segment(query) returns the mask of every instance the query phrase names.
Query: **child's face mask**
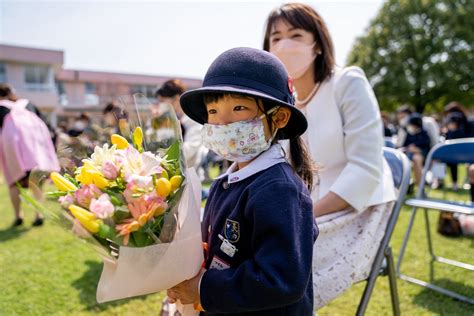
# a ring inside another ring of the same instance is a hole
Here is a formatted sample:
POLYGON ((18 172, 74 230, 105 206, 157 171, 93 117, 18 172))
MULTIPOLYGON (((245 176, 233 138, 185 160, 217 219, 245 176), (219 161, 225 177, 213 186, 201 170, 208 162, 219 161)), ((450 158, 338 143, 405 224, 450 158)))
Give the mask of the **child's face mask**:
MULTIPOLYGON (((270 147, 278 129, 276 129, 270 139, 266 140, 264 124, 262 120, 265 116, 263 113, 260 117, 251 120, 234 122, 226 125, 222 125, 204 124, 201 134, 202 134, 203 145, 211 150, 224 159, 236 162, 244 162, 249 161, 256 157, 261 153, 265 151, 270 147)), ((273 113, 279 107, 274 107, 267 114, 273 113)))

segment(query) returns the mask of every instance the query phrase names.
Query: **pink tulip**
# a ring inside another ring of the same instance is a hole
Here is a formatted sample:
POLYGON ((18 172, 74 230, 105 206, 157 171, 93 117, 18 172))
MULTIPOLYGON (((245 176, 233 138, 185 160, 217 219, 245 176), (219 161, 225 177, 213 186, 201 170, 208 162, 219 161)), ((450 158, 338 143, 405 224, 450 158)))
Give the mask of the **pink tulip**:
POLYGON ((74 204, 74 200, 73 196, 68 194, 68 195, 63 196, 59 197, 58 201, 64 209, 68 209, 68 207, 73 204, 74 204))
POLYGON ((92 199, 90 203, 90 211, 96 214, 97 217, 103 219, 111 217, 114 213, 114 207, 110 200, 110 198, 107 194, 103 194, 97 199, 92 199))
POLYGON ((113 163, 109 161, 105 161, 102 166, 102 172, 105 177, 106 178, 110 180, 114 180, 117 178, 118 174, 118 170, 117 166, 113 163))
POLYGON ((100 189, 96 186, 93 184, 88 184, 90 185, 85 185, 79 189, 74 193, 75 197, 75 198, 80 206, 87 208, 89 208, 90 203, 93 198, 98 198, 102 193, 100 189))

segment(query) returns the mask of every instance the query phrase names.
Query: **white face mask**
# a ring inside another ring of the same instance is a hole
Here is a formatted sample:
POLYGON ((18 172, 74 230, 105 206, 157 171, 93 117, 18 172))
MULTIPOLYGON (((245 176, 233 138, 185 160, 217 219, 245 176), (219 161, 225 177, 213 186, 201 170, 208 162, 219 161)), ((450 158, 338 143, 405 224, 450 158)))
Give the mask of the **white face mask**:
POLYGON ((287 70, 290 77, 297 79, 301 77, 309 68, 314 61, 317 55, 314 49, 315 43, 310 45, 297 41, 290 39, 280 39, 270 50, 270 52, 281 60, 287 70))
MULTIPOLYGON (((211 150, 224 159, 236 162, 243 162, 251 160, 269 148, 275 136, 278 129, 277 128, 270 139, 266 141, 263 122, 264 114, 258 118, 246 121, 241 121, 223 125, 204 124, 201 133, 204 146, 211 150)), ((278 109, 277 107, 271 109, 268 113, 269 114, 278 109)))
POLYGON ((404 117, 399 120, 399 125, 402 127, 406 127, 408 125, 409 117, 408 115, 404 117))
POLYGON ((409 125, 406 127, 408 134, 413 135, 417 133, 418 132, 418 128, 414 126, 410 125, 409 125))
POLYGON ((76 121, 73 126, 74 131, 75 130, 82 131, 86 128, 86 123, 85 123, 81 121, 76 121))

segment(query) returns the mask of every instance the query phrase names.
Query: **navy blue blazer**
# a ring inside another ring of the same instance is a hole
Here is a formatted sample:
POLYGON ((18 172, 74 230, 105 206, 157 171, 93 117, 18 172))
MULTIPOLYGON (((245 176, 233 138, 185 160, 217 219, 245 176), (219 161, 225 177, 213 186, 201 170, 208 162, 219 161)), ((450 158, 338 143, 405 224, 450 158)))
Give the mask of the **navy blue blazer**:
POLYGON ((206 311, 202 315, 313 315, 313 295, 312 272, 313 245, 318 233, 312 210, 312 202, 308 191, 304 184, 287 163, 278 163, 245 179, 229 184, 226 176, 215 181, 211 187, 209 198, 206 205, 202 227, 203 241, 208 243, 205 266, 208 270, 201 279, 200 288, 201 304, 206 311))

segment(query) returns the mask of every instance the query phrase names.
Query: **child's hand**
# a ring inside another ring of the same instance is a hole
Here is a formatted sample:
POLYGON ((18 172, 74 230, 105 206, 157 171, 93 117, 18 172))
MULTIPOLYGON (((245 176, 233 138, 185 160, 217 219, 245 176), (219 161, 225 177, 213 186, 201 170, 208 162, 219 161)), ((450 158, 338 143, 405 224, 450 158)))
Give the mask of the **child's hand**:
POLYGON ((199 282, 202 276, 206 270, 202 269, 196 276, 189 280, 184 281, 170 289, 167 290, 167 294, 170 299, 170 303, 174 303, 178 300, 180 300, 182 304, 192 304, 196 303, 200 304, 200 299, 198 285, 199 287, 199 282))

